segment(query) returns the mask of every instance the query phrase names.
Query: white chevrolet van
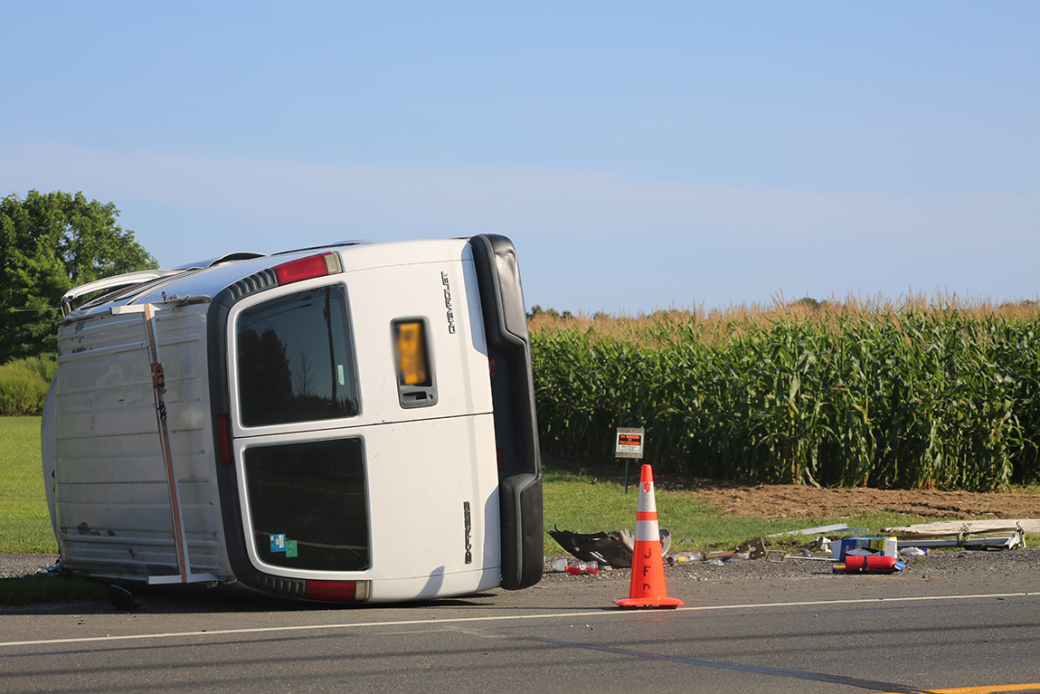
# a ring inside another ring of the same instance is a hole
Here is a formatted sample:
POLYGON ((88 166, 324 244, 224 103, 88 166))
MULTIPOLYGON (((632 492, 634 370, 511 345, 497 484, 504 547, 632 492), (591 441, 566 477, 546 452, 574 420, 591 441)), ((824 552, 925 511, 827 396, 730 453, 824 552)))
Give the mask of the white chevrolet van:
POLYGON ((469 239, 346 243, 273 255, 237 254, 183 268, 134 273, 85 285, 67 293, 59 333, 58 371, 45 405, 42 429, 43 464, 50 511, 64 569, 85 575, 153 583, 234 583, 277 596, 326 601, 397 601, 460 595, 494 588, 519 589, 535 584, 541 577, 543 536, 540 465, 526 318, 515 249, 505 237, 483 234, 469 239), (73 311, 75 299, 101 291, 73 311))

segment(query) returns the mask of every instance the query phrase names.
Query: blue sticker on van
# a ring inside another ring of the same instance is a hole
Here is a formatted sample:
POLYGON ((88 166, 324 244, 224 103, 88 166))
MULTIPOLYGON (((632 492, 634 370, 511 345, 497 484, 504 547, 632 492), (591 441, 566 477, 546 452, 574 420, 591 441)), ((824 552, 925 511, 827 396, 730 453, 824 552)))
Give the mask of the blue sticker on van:
POLYGON ((270 552, 282 552, 286 551, 286 538, 285 534, 276 534, 271 536, 270 541, 270 552))

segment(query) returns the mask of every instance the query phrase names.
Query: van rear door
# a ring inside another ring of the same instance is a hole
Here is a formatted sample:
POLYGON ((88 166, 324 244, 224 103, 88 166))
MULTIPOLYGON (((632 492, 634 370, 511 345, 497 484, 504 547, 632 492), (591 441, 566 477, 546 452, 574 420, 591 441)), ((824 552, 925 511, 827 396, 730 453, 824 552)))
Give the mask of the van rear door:
POLYGON ((224 485, 236 500, 225 515, 225 525, 234 524, 242 543, 232 563, 246 584, 295 596, 308 581, 365 581, 372 599, 393 600, 461 593, 497 586, 501 579, 500 505, 492 396, 474 264, 461 243, 431 247, 408 262, 381 263, 371 258, 358 258, 357 269, 350 267, 356 248, 342 255, 343 272, 266 289, 229 303, 226 320, 228 471, 224 485))

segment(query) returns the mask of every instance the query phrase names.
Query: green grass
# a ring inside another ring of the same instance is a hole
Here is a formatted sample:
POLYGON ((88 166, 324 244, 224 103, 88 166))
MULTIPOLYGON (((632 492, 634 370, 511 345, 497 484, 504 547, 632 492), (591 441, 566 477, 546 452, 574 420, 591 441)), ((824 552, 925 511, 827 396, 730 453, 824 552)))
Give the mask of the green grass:
POLYGON ((40 417, 0 417, 0 508, 0 553, 55 553, 57 548, 50 521, 41 465, 40 440, 40 417))
MULTIPOLYGON (((862 528, 878 533, 882 528, 924 522, 932 520, 919 515, 882 512, 846 517, 822 517, 810 519, 765 519, 753 517, 722 517, 717 515, 716 509, 688 492, 654 489, 660 528, 670 530, 672 538, 672 551, 711 550, 729 550, 748 540, 776 533, 844 522, 853 528, 862 528)), ((557 527, 561 530, 588 533, 603 531, 634 530, 638 502, 637 479, 632 480, 628 495, 623 484, 584 473, 546 470, 544 474, 544 510, 546 531, 557 527)), ((563 550, 546 532, 544 550, 546 554, 563 554, 563 550)), ((792 546, 812 538, 802 538, 766 543, 775 547, 792 546)))
MULTIPOLYGON (((0 418, 0 542, 0 553, 55 553, 57 548, 51 528, 41 470, 39 417, 0 418)), ((714 508, 688 492, 659 489, 655 493, 661 527, 671 531, 675 551, 730 549, 750 539, 784 531, 843 522, 875 532, 885 527, 930 521, 918 515, 879 513, 848 517, 822 517, 811 519, 764 519, 752 517, 719 517, 714 508)), ((546 470, 544 482, 544 510, 546 531, 554 527, 577 532, 589 532, 634 529, 638 498, 636 491, 638 471, 633 472, 630 491, 626 496, 623 484, 588 473, 546 470)), ((561 549, 546 533, 544 550, 548 554, 561 554, 561 549)))
POLYGON ((57 366, 54 356, 39 356, 13 360, 0 365, 0 416, 26 416, 39 415, 42 410, 47 391, 56 371, 57 366))

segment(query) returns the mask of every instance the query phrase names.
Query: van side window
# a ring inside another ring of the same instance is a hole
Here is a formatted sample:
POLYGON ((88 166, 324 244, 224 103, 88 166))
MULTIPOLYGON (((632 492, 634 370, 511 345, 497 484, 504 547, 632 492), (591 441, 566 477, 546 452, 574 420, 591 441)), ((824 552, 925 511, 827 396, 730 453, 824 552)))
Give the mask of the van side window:
POLYGON ((342 285, 330 285, 279 297, 243 310, 237 320, 238 389, 241 418, 243 426, 259 426, 357 416, 359 399, 353 343, 348 322, 346 291, 342 285))

